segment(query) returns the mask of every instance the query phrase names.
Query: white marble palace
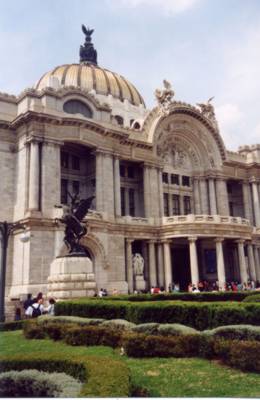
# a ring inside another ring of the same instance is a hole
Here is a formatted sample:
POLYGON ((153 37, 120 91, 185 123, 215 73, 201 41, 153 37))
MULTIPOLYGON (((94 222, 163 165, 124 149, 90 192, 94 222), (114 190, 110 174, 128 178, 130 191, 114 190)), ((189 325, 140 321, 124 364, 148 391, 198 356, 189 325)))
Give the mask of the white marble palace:
POLYGON ((260 144, 241 146, 237 152, 228 151, 223 143, 214 112, 212 100, 195 106, 175 100, 173 90, 167 81, 163 81, 163 89, 155 91, 156 105, 152 110, 148 110, 138 90, 123 76, 98 66, 96 52, 91 41, 91 31, 85 29, 86 41, 80 49, 80 63, 58 66, 43 75, 33 87, 24 91, 18 96, 0 93, 0 165, 1 175, 0 196, 1 200, 0 221, 22 222, 30 234, 30 241, 21 241, 22 230, 15 230, 9 240, 6 281, 6 295, 9 300, 28 293, 47 292, 50 279, 50 266, 54 259, 67 251, 63 241, 65 227, 56 220, 62 211, 54 205, 68 204, 72 195, 78 193, 81 199, 96 196, 84 221, 87 227, 87 234, 81 241, 92 262, 91 278, 87 266, 60 283, 57 275, 55 290, 69 292, 71 297, 86 295, 90 279, 97 289, 106 288, 108 292, 130 293, 137 289, 158 286, 168 288, 173 281, 179 283, 181 290, 186 290, 190 282, 197 284, 199 280, 217 281, 222 289, 226 281, 260 280, 260 144), (136 254, 142 262, 136 264, 136 254))

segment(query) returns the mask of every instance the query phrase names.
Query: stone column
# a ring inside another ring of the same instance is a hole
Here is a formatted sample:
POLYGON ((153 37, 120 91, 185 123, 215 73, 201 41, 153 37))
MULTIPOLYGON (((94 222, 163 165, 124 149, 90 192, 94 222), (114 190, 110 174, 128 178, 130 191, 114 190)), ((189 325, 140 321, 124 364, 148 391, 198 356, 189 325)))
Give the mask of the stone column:
POLYGON ((224 240, 223 238, 216 238, 215 240, 216 244, 216 248, 217 268, 217 272, 219 285, 219 289, 221 290, 225 290, 225 284, 226 280, 225 269, 224 259, 223 252, 223 244, 222 244, 224 240))
POLYGON ((196 243, 197 237, 190 237, 188 238, 189 242, 190 261, 191 277, 191 282, 197 287, 198 287, 199 277, 198 260, 197 255, 197 250, 196 243))
POLYGON ((216 215, 217 213, 216 195, 215 190, 215 183, 214 178, 209 178, 209 191, 210 209, 210 214, 212 215, 216 215))
POLYGON ((249 220, 252 225, 253 223, 253 216, 252 203, 250 186, 248 182, 244 181, 242 184, 243 197, 244 213, 245 218, 249 220))
POLYGON ((193 185, 194 203, 194 214, 198 214, 197 215, 201 214, 201 206, 200 202, 199 187, 199 183, 198 178, 196 178, 194 177, 193 181, 193 185))
POLYGON ((120 179, 120 162, 118 157, 116 155, 114 158, 114 198, 115 212, 115 216, 121 216, 121 198, 120 179))
POLYGON ((99 211, 104 211, 103 196, 103 153, 96 151, 96 210, 99 211))
POLYGON ((103 180, 102 190, 103 194, 103 209, 107 214, 109 216, 114 216, 114 174, 113 161, 113 157, 111 153, 105 152, 103 155, 103 174, 102 172, 103 180))
POLYGON ((150 190, 150 177, 149 170, 150 170, 149 166, 145 165, 144 166, 143 172, 144 180, 144 214, 146 218, 149 218, 151 215, 150 211, 151 207, 151 200, 150 195, 151 197, 150 190))
POLYGON ((158 276, 159 286, 161 287, 165 287, 165 279, 164 272, 163 255, 163 247, 161 243, 159 243, 157 248, 158 254, 157 252, 158 258, 158 276))
POLYGON ((150 240, 148 243, 149 249, 149 269, 150 277, 149 282, 150 280, 150 285, 154 287, 157 286, 156 266, 155 251, 155 242, 154 240, 150 240))
POLYGON ((208 201, 208 197, 207 182, 205 178, 201 178, 199 182, 200 184, 200 191, 201 209, 201 213, 205 215, 208 215, 209 213, 208 201))
POLYGON ((39 146, 39 142, 33 140, 30 144, 30 156, 29 179, 29 202, 28 206, 29 210, 39 210, 39 201, 40 203, 39 197, 40 191, 39 193, 40 173, 40 161, 39 146))
POLYGON ((160 218, 162 218, 164 214, 163 194, 163 190, 162 175, 162 169, 158 168, 158 182, 159 194, 158 192, 159 198, 159 214, 160 218))
POLYGON ((254 254, 255 264, 256 278, 259 282, 260 280, 260 264, 259 253, 257 245, 255 245, 253 246, 254 254))
POLYGON ((126 252, 127 270, 127 275, 128 287, 129 293, 133 293, 133 274, 132 255, 132 244, 133 240, 131 239, 126 239, 126 252))
POLYGON ((230 214, 229 210, 229 206, 228 197, 226 180, 220 177, 219 176, 216 180, 216 190, 217 202, 218 214, 221 215, 227 216, 230 214))
POLYGON ((248 281, 248 277, 247 271, 246 264, 244 249, 244 242, 246 242, 242 239, 237 241, 238 247, 239 269, 240 267, 240 279, 242 284, 248 281))
POLYGON ((180 209, 180 215, 184 215, 184 197, 183 195, 179 195, 180 209))
POLYGON ((249 267, 250 275, 250 279, 254 281, 256 281, 256 271, 254 255, 252 243, 250 241, 247 245, 248 255, 249 267))
POLYGON ((166 241, 164 242, 163 243, 164 257, 164 261, 165 279, 165 290, 168 291, 169 289, 169 287, 172 283, 172 268, 171 259, 170 242, 166 241))
POLYGON ((255 221, 255 225, 256 227, 260 227, 260 207, 259 198, 258 185, 257 181, 254 180, 252 183, 253 202, 254 213, 255 221))
POLYGON ((172 216, 173 214, 173 197, 171 196, 174 196, 170 193, 168 193, 168 204, 169 212, 169 216, 172 216))

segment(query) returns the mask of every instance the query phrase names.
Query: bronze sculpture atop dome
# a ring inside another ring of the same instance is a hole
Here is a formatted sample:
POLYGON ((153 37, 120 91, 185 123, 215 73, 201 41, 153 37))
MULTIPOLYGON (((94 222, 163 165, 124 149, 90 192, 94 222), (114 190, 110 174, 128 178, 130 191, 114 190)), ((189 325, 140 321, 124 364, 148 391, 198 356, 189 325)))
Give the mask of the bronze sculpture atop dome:
POLYGON ((94 47, 92 42, 91 41, 91 36, 94 31, 94 29, 90 29, 85 27, 85 25, 82 25, 82 30, 85 35, 85 42, 83 46, 81 44, 80 49, 80 62, 83 63, 90 63, 96 65, 97 65, 97 52, 94 47))

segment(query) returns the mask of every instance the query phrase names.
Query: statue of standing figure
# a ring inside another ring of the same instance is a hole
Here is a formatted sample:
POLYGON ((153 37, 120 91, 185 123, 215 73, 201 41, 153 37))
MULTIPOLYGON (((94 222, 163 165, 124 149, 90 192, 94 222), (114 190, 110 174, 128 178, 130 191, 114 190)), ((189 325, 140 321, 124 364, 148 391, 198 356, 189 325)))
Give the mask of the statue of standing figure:
POLYGON ((140 253, 136 253, 133 255, 132 262, 133 267, 134 271, 135 276, 136 275, 143 276, 144 272, 144 260, 141 254, 140 253))

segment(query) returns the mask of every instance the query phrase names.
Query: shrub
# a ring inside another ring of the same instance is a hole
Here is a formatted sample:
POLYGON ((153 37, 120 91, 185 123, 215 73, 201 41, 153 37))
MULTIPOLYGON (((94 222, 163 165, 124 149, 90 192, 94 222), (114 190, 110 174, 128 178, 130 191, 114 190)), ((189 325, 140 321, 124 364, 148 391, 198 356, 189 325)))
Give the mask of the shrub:
POLYGON ((229 350, 230 357, 228 363, 232 366, 243 370, 260 372, 260 343, 255 341, 236 341, 238 342, 233 341, 230 346, 230 352, 229 350))
POLYGON ((89 318, 85 318, 73 316, 55 316, 43 315, 37 318, 37 323, 46 325, 53 322, 68 324, 73 324, 81 326, 92 325, 97 325, 101 324, 104 320, 105 319, 89 318))
POLYGON ((258 294, 250 295, 249 295, 243 299, 243 304, 244 302, 249 303, 254 302, 252 303, 259 302, 260 302, 260 294, 258 291, 258 294))
POLYGON ((64 372, 84 383, 79 397, 128 397, 130 393, 130 376, 128 367, 122 361, 90 356, 73 357, 69 358, 61 354, 52 355, 48 355, 41 353, 36 353, 28 355, 16 356, 0 357, 0 372, 10 370, 37 369, 43 371, 51 371, 64 372))
POLYGON ((36 321, 32 320, 34 321, 28 321, 28 323, 24 326, 23 333, 24 331, 24 336, 28 339, 43 339, 46 337, 46 333, 43 328, 39 325, 38 325, 36 321))
POLYGON ((157 329, 158 334, 164 336, 179 335, 196 334, 199 332, 195 329, 181 324, 159 324, 158 328, 157 329))
POLYGON ((133 327, 132 331, 139 333, 149 334, 152 335, 157 333, 160 325, 159 323, 155 323, 151 322, 152 323, 146 323, 137 325, 134 327, 133 327))
POLYGON ((72 328, 68 328, 65 334, 65 342, 70 345, 79 346, 83 345, 88 346, 102 345, 114 347, 117 347, 120 342, 121 338, 121 334, 120 330, 113 330, 103 327, 90 326, 88 327, 84 327, 80 328, 78 327, 72 328))
POLYGON ((0 396, 3 397, 75 397, 79 395, 82 384, 78 381, 64 373, 49 373, 36 370, 25 370, 21 371, 9 371, 0 374, 0 396))
POLYGON ((114 320, 107 320, 102 322, 101 326, 104 326, 111 329, 127 330, 131 330, 137 326, 135 324, 125 320, 120 319, 116 319, 114 320))
POLYGON ((10 331, 23 329, 24 324, 28 321, 26 320, 19 320, 21 321, 16 321, 6 322, 0 323, 0 331, 10 331))
POLYGON ((224 326, 218 327, 212 330, 205 331, 203 332, 205 335, 212 336, 215 338, 219 338, 233 340, 251 340, 260 341, 260 327, 258 327, 250 325, 226 325, 228 326, 224 326))
MULTIPOLYGON (((133 357, 191 357, 200 355, 201 339, 200 335, 193 335, 179 336, 167 337, 151 335, 148 335, 137 333, 124 334, 122 340, 122 344, 128 356, 133 357)), ((201 354, 208 354, 210 349, 205 350, 207 340, 203 340, 203 348, 201 354)))
POLYGON ((51 339, 55 341, 63 339, 66 332, 66 328, 67 329, 69 328, 67 327, 72 325, 70 324, 64 327, 63 324, 56 323, 54 322, 53 324, 49 323, 43 326, 43 332, 51 339))

